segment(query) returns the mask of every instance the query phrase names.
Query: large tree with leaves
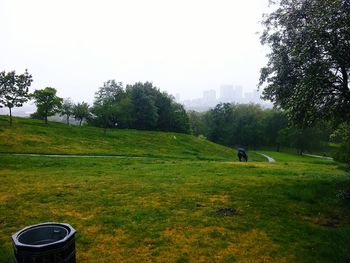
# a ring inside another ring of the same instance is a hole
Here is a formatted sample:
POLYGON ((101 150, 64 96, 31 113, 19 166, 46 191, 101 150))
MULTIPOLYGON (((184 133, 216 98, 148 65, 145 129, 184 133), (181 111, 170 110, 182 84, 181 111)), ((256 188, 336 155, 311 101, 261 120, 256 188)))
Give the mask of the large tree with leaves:
POLYGON ((261 71, 260 86, 266 84, 263 94, 264 98, 273 101, 274 105, 285 110, 290 120, 295 124, 302 126, 310 126, 319 119, 331 119, 335 124, 350 120, 350 92, 349 85, 350 63, 350 0, 279 0, 275 2, 277 9, 266 16, 263 22, 265 29, 261 37, 261 43, 270 46, 271 52, 268 56, 268 64, 261 71))
POLYGON ((75 119, 79 121, 79 125, 81 126, 83 121, 84 120, 88 119, 90 116, 90 109, 89 104, 85 102, 80 102, 82 103, 76 103, 78 104, 74 105, 73 110, 72 112, 75 119))
POLYGON ((52 116, 59 112, 61 109, 63 99, 59 97, 56 95, 57 91, 55 88, 47 87, 41 90, 35 90, 32 96, 35 101, 36 107, 37 105, 37 110, 34 114, 34 116, 45 120, 45 124, 49 123, 48 122, 48 116, 52 116))
POLYGON ((137 129, 148 130, 155 130, 157 127, 157 123, 159 115, 158 116, 157 108, 155 104, 155 94, 156 90, 152 83, 148 82, 143 83, 139 82, 132 85, 127 85, 126 90, 128 94, 130 94, 133 105, 134 115, 134 122, 133 126, 137 129))
POLYGON ((32 82, 32 77, 26 69, 24 74, 17 75, 14 70, 7 73, 4 71, 0 73, 0 107, 4 106, 9 108, 10 120, 10 125, 12 125, 12 108, 17 107, 21 107, 29 99, 29 95, 28 90, 32 82))

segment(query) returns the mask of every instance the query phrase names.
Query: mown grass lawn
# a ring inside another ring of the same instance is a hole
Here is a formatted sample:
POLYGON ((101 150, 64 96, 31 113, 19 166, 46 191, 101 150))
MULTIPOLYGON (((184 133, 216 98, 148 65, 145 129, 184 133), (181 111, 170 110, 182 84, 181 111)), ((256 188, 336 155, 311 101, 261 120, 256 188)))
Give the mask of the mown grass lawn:
POLYGON ((350 176, 332 162, 285 160, 277 163, 255 162, 241 163, 226 161, 145 158, 139 159, 26 157, 20 156, 0 155, 0 262, 11 262, 12 252, 10 235, 27 225, 50 221, 70 223, 77 231, 77 262, 350 262, 350 199, 350 176), (233 208, 234 215, 225 215, 216 211, 221 208, 233 208))
POLYGON ((146 131, 114 129, 109 129, 105 135, 103 129, 99 128, 86 126, 82 127, 76 126, 69 126, 63 123, 51 122, 46 126, 43 121, 24 118, 14 118, 13 127, 9 127, 8 120, 5 116, 0 116, 0 153, 24 153, 57 154, 98 155, 112 155, 139 156, 163 158, 207 159, 228 160, 236 158, 234 150, 191 135, 168 132, 146 131))

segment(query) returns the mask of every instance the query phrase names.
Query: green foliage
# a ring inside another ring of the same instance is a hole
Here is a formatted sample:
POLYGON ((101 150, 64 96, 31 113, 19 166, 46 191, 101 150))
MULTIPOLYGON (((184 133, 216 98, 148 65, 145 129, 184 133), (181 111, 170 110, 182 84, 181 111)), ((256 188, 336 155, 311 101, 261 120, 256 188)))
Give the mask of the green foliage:
POLYGON ((170 109, 171 110, 170 119, 170 126, 168 130, 171 131, 183 133, 190 133, 190 125, 188 116, 185 109, 184 109, 183 105, 173 102, 172 101, 170 109))
POLYGON ((332 133, 330 136, 330 140, 333 142, 338 143, 347 142, 345 141, 350 141, 350 123, 346 122, 340 124, 332 133))
POLYGON ((4 106, 9 108, 10 118, 10 125, 12 125, 12 107, 21 107, 29 98, 28 90, 33 80, 31 75, 25 69, 25 73, 20 75, 16 75, 15 70, 7 73, 4 71, 0 72, 0 108, 4 106))
POLYGON ((189 116, 193 133, 197 135, 202 134, 210 140, 217 143, 231 147, 240 147, 238 146, 253 148, 264 147, 275 148, 278 152, 281 147, 296 148, 299 153, 306 151, 311 152, 317 151, 318 152, 325 150, 325 142, 329 142, 329 137, 331 130, 329 123, 320 124, 314 127, 305 129, 299 129, 294 127, 290 127, 286 115, 283 111, 275 109, 263 109, 260 105, 250 104, 233 104, 226 103, 219 104, 213 109, 205 113, 189 112, 189 116))
POLYGON ((206 114, 201 112, 191 111, 187 112, 189 120, 191 132, 195 135, 200 135, 204 137, 204 134, 207 134, 206 130, 207 130, 205 119, 206 114))
POLYGON ((276 139, 278 130, 287 125, 287 120, 283 113, 275 110, 263 110, 259 105, 251 104, 231 104, 225 103, 223 104, 219 104, 213 109, 205 113, 196 113, 192 112, 190 115, 191 123, 197 133, 205 135, 208 139, 221 144, 232 147, 239 146, 247 146, 255 148, 261 146, 274 146, 278 143, 276 139))
POLYGON ((350 63, 350 3, 346 0, 314 0, 310 1, 298 0, 279 0, 277 9, 265 17, 263 23, 265 30, 261 37, 262 44, 268 45, 271 49, 267 66, 261 70, 260 85, 267 84, 263 92, 264 98, 273 101, 275 106, 283 108, 292 122, 300 126, 310 126, 317 121, 327 119, 337 124, 350 119, 350 90, 349 85, 350 63))
POLYGON ((104 100, 108 99, 114 102, 116 102, 120 101, 124 96, 125 98, 125 94, 122 82, 117 82, 114 80, 109 80, 103 84, 103 88, 101 86, 95 94, 95 103, 98 104, 101 102, 101 104, 104 100))
POLYGON ((128 128, 132 126, 133 121, 132 116, 133 110, 133 106, 126 94, 123 87, 123 84, 114 80, 108 80, 95 94, 95 99, 94 104, 91 110, 94 117, 90 119, 90 123, 94 125, 99 127, 103 127, 106 132, 106 128, 128 128))
POLYGON ((60 112, 62 105, 62 101, 64 100, 56 95, 57 91, 55 88, 47 87, 41 90, 35 90, 33 94, 31 96, 35 101, 36 107, 37 105, 37 110, 35 114, 31 116, 41 119, 44 119, 46 124, 48 123, 48 119, 47 121, 48 116, 52 116, 59 112, 60 112))
POLYGON ((278 143, 283 146, 290 147, 297 149, 298 153, 301 154, 305 152, 311 152, 315 150, 318 151, 322 151, 323 148, 322 141, 324 141, 324 135, 320 128, 313 128, 299 129, 291 127, 283 129, 279 131, 277 139, 278 143))
POLYGON ((147 82, 145 83, 136 83, 133 85, 127 85, 127 91, 130 92, 132 101, 134 106, 134 114, 135 119, 134 124, 134 128, 144 130, 152 130, 156 129, 157 125, 158 116, 157 107, 155 106, 154 93, 154 89, 152 83, 147 82))
POLYGON ((338 162, 348 163, 346 164, 350 165, 350 140, 343 142, 339 148, 337 150, 334 155, 335 160, 340 161, 338 162))
POLYGON ((227 123, 231 123, 233 115, 232 114, 232 109, 230 104, 226 103, 222 104, 219 104, 213 109, 208 112, 209 117, 208 120, 209 120, 208 125, 208 139, 217 143, 225 145, 232 146, 230 142, 232 132, 231 131, 231 126, 226 125, 227 123))
POLYGON ((82 103, 77 103, 77 104, 73 106, 72 115, 73 113, 74 118, 78 120, 79 122, 80 127, 84 119, 88 119, 90 116, 90 111, 88 103, 84 102, 80 102, 82 103))
POLYGON ((61 116, 66 116, 66 123, 69 124, 69 120, 71 115, 73 115, 73 112, 74 104, 70 98, 66 98, 65 100, 64 98, 62 105, 60 113, 61 116))
POLYGON ((133 128, 143 130, 149 130, 172 131, 176 132, 189 133, 189 121, 185 110, 182 105, 175 103, 173 98, 164 92, 160 92, 152 83, 148 82, 143 83, 139 82, 132 85, 127 85, 125 91, 122 83, 110 80, 96 92, 94 104, 92 109, 93 117, 90 121, 90 123, 99 127, 108 128, 133 128))
POLYGON ((263 125, 263 129, 265 144, 265 146, 276 146, 277 151, 279 151, 281 145, 279 141, 278 140, 278 134, 280 131, 288 126, 288 120, 284 113, 281 111, 275 109, 273 110, 268 110, 264 111, 264 115, 262 121, 263 125))

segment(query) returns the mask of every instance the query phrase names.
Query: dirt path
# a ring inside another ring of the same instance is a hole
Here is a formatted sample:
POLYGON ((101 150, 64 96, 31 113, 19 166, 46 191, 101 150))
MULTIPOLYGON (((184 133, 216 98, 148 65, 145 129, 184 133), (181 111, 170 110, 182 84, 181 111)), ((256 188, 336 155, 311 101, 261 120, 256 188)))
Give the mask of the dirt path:
POLYGON ((329 160, 333 160, 333 158, 332 157, 322 156, 318 155, 308 154, 303 153, 304 156, 314 157, 319 158, 321 158, 329 160))
POLYGON ((146 158, 148 157, 135 156, 117 155, 83 155, 65 154, 25 154, 27 153, 19 154, 11 153, 7 153, 5 154, 1 154, 4 155, 21 156, 40 157, 50 157, 69 158, 146 158))

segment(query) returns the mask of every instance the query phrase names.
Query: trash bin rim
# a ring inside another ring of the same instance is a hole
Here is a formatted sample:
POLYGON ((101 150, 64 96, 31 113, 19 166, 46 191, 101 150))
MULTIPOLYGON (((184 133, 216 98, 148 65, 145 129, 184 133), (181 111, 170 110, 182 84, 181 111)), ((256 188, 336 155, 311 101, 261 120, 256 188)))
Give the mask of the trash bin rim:
POLYGON ((47 223, 42 223, 28 226, 24 228, 12 235, 12 240, 16 246, 20 247, 37 248, 41 248, 58 244, 66 242, 69 239, 76 233, 75 229, 70 225, 65 223, 51 222, 45 222, 47 223), (63 238, 57 241, 48 243, 46 244, 35 245, 31 245, 23 243, 20 242, 18 237, 24 232, 29 230, 33 228, 44 226, 52 226, 50 225, 54 225, 66 228, 68 230, 68 234, 63 238))

